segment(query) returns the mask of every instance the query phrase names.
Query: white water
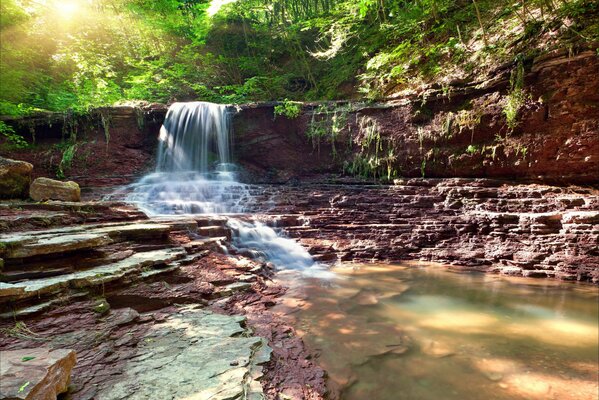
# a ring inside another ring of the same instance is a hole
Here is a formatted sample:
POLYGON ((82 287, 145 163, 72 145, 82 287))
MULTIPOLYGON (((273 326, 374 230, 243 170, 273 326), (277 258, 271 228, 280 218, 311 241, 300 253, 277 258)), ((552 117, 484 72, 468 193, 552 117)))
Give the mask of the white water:
MULTIPOLYGON (((237 182, 236 166, 231 162, 232 139, 229 108, 227 106, 203 102, 174 103, 170 108, 160 132, 156 172, 149 174, 131 186, 132 191, 126 199, 136 204, 146 213, 151 216, 198 214, 240 214, 248 211, 256 203, 251 193, 259 188, 237 182)), ((228 225, 233 233, 233 246, 241 252, 248 252, 280 269, 320 270, 308 252, 296 242, 277 233, 273 228, 257 221, 247 222, 229 216, 228 225)))

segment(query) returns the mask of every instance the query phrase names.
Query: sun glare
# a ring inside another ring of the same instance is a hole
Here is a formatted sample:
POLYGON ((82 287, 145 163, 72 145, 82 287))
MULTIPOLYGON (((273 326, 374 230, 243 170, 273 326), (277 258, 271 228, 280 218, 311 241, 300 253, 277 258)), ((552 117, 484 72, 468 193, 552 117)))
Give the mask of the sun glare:
POLYGON ((211 17, 217 13, 220 9, 221 7, 225 5, 233 2, 237 0, 212 0, 207 10, 207 15, 211 17))
POLYGON ((55 7, 62 17, 67 18, 71 18, 80 11, 81 7, 80 2, 76 1, 59 1, 55 3, 55 7))

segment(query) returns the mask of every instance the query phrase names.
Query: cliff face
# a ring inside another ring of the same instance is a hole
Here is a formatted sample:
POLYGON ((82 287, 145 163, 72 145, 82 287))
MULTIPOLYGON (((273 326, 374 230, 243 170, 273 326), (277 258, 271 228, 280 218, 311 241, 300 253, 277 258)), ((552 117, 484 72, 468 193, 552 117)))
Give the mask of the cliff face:
POLYGON ((143 107, 133 107, 125 106, 95 109, 87 116, 73 116, 50 113, 39 114, 19 119, 5 119, 6 123, 14 127, 15 131, 24 136, 31 145, 23 149, 14 148, 6 143, 0 146, 0 155, 9 158, 28 161, 34 165, 33 176, 62 177, 76 180, 82 187, 126 184, 152 167, 159 130, 166 113, 166 105, 151 105, 143 107))
MULTIPOLYGON (((549 54, 526 63, 505 66, 490 80, 457 84, 408 98, 393 99, 383 103, 334 102, 301 104, 299 117, 291 118, 274 114, 276 103, 251 104, 232 107, 235 160, 245 168, 244 180, 283 183, 321 178, 325 174, 391 179, 403 177, 461 177, 537 181, 555 184, 596 184, 599 180, 599 60, 595 48, 573 55, 564 51, 549 54)), ((118 107, 95 110, 85 118, 66 118, 61 114, 40 115, 18 120, 5 120, 31 141, 35 138, 35 145, 22 151, 0 145, 0 155, 32 162, 35 175, 54 176, 60 169, 65 177, 78 180, 83 186, 125 183, 152 167, 159 129, 166 113, 164 104, 140 107, 118 107), (67 145, 60 143, 67 138, 76 145, 73 160, 63 160, 67 145)))
POLYGON ((404 98, 378 104, 334 103, 325 107, 312 104, 303 105, 300 117, 293 119, 274 115, 274 104, 267 104, 242 106, 234 118, 237 159, 260 180, 282 182, 325 172, 339 172, 343 169, 366 176, 401 177, 485 177, 525 180, 538 180, 561 184, 591 184, 599 182, 599 60, 594 49, 572 56, 562 51, 535 59, 527 69, 529 73, 509 75, 519 67, 500 69, 492 80, 470 83, 429 92, 418 98, 404 98))

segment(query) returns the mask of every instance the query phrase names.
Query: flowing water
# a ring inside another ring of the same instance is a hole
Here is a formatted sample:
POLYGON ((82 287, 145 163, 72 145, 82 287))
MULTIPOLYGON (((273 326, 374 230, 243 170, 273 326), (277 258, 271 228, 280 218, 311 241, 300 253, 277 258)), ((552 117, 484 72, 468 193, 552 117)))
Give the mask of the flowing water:
MULTIPOLYGON (((177 103, 170 106, 164 123, 160 131, 156 171, 146 176, 129 187, 127 199, 151 216, 205 214, 242 214, 256 208, 255 194, 260 192, 259 188, 238 182, 236 166, 232 163, 231 150, 232 146, 231 115, 234 110, 229 106, 203 102, 177 103)), ((267 225, 247 218, 243 220, 230 215, 227 223, 233 233, 233 246, 240 250, 272 263, 279 268, 315 271, 322 270, 302 246, 267 225)))
POLYGON ((336 278, 325 280, 297 276, 292 272, 278 274, 290 289, 279 311, 291 318, 308 345, 319 354, 319 362, 329 374, 330 380, 343 400, 450 399, 598 399, 599 328, 598 288, 546 280, 508 278, 480 273, 459 273, 436 265, 348 265, 333 268, 336 278))

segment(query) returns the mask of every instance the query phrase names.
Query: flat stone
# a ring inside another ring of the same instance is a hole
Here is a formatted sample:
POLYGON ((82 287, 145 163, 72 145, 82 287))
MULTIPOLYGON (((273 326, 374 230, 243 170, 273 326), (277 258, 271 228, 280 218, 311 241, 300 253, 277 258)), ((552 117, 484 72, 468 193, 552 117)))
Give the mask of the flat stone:
POLYGON ((29 194, 32 199, 36 201, 42 201, 53 200, 77 202, 80 201, 80 187, 76 182, 70 181, 65 182, 41 177, 34 180, 29 189, 29 194))
POLYGON ((192 399, 226 400, 248 398, 263 398, 262 388, 258 381, 262 374, 257 366, 270 360, 270 352, 263 338, 250 336, 241 325, 244 321, 244 317, 215 314, 211 312, 188 307, 182 309, 179 313, 168 317, 163 323, 154 326, 147 334, 134 357, 126 364, 123 379, 98 393, 98 397, 106 400, 129 399, 133 400, 192 399))
POLYGON ((25 239, 21 242, 12 244, 7 248, 5 258, 24 258, 41 255, 54 254, 86 249, 94 248, 110 244, 114 241, 107 235, 95 233, 81 233, 71 235, 53 236, 36 240, 25 239))
POLYGON ((26 349, 6 351, 0 351, 0 399, 46 400, 55 400, 58 394, 66 392, 70 381, 71 372, 76 362, 76 354, 74 350, 64 349, 34 348, 36 349, 26 349))
POLYGON ((225 297, 230 296, 236 293, 246 291, 250 289, 251 289, 252 284, 248 282, 234 282, 223 287, 221 291, 218 292, 221 297, 225 297))

